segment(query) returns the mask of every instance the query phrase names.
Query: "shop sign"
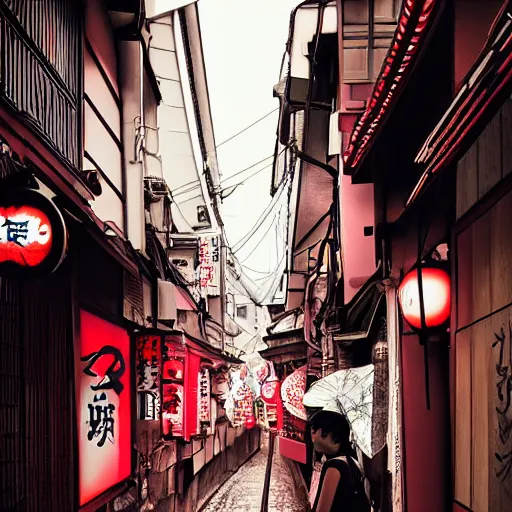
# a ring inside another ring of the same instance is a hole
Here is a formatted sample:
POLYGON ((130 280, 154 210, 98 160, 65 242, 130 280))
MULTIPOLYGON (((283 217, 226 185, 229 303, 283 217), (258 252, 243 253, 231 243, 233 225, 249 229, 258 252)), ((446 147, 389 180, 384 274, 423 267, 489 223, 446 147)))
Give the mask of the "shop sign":
POLYGON ((52 201, 36 190, 23 188, 15 189, 6 188, 0 192, 0 274, 13 277, 36 278, 46 277, 58 268, 65 256, 67 248, 67 234, 64 220, 60 212, 52 201))
POLYGON ((138 418, 142 420, 155 420, 159 419, 161 402, 160 395, 161 336, 149 335, 147 336, 138 336, 136 339, 136 380, 138 400, 138 418))
POLYGON ((220 245, 218 236, 205 236, 200 238, 199 257, 199 278, 200 288, 203 295, 218 296, 220 293, 220 245))
POLYGON ((211 414, 210 407, 210 375, 208 369, 203 369, 199 375, 199 403, 198 418, 200 424, 210 424, 210 419, 211 414))
POLYGON ((163 431, 165 436, 182 437, 184 434, 184 406, 185 408, 184 395, 185 363, 184 358, 175 356, 168 352, 164 355, 163 368, 163 412, 162 416, 163 424, 163 431))
POLYGON ((80 311, 80 333, 76 349, 76 385, 78 449, 79 457, 79 503, 81 507, 107 490, 130 477, 132 464, 131 394, 130 389, 130 338, 125 330, 85 311, 80 311))

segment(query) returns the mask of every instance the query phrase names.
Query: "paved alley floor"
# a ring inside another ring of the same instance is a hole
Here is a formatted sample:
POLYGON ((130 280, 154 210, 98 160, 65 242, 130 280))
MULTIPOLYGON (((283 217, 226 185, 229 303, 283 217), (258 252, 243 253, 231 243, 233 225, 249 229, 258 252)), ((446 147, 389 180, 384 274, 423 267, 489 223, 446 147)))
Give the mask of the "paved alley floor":
MULTIPOLYGON (((261 502, 268 452, 268 446, 266 442, 259 452, 235 473, 219 490, 203 510, 203 512, 260 512, 261 502)), ((297 502, 293 479, 287 467, 282 461, 276 445, 273 462, 268 506, 269 512, 303 512, 307 510, 305 505, 297 502)))

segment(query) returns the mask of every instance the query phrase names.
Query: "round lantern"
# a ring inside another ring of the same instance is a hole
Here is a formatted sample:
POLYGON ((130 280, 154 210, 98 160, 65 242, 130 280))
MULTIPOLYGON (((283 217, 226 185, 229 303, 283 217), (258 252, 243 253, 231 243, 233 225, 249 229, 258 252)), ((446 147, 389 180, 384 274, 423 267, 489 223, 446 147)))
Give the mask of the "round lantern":
POLYGON ((425 320, 425 325, 422 325, 421 312, 420 291, 418 269, 412 271, 406 275, 401 284, 398 291, 398 295, 401 308, 404 318, 412 328, 417 329, 439 327, 446 323, 450 316, 451 301, 450 284, 450 277, 448 273, 440 268, 426 267, 421 267, 421 273, 423 304, 425 320))

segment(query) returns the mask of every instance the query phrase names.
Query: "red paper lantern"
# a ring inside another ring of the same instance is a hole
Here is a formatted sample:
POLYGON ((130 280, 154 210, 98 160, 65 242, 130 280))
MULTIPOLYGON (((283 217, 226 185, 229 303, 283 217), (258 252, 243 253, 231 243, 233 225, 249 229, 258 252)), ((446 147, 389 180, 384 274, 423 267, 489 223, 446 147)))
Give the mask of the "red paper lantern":
MULTIPOLYGON (((425 327, 429 328, 438 327, 444 324, 448 319, 450 315, 451 302, 450 283, 450 277, 448 273, 438 268, 424 267, 421 269, 423 297, 425 320, 425 327)), ((399 300, 403 315, 405 319, 411 327, 418 329, 422 328, 420 304, 420 298, 418 276, 418 270, 416 269, 405 276, 399 288, 398 293, 399 300)))
POLYGON ((251 429, 255 427, 256 423, 255 418, 252 416, 248 417, 247 417, 245 421, 245 426, 247 429, 251 429))

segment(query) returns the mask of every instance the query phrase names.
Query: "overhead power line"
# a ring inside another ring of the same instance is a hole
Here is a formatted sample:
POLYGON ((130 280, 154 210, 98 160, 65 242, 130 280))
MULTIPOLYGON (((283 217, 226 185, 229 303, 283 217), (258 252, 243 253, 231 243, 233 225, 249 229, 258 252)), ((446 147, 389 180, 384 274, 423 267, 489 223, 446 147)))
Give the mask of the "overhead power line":
MULTIPOLYGON (((275 215, 274 218, 270 224, 268 228, 257 243, 252 249, 251 253, 257 249, 261 244, 274 225, 277 219, 277 215, 275 215)), ((251 254, 249 254, 245 259, 240 262, 240 264, 244 263, 250 258, 251 254)))
POLYGON ((233 245, 233 249, 234 255, 241 250, 258 230, 269 215, 278 203, 282 193, 285 188, 285 181, 282 181, 280 185, 280 190, 272 199, 260 216, 256 222, 246 235, 235 244, 233 245))
MULTIPOLYGON (((229 180, 251 169, 264 162, 274 156, 271 155, 253 164, 222 180, 221 184, 225 184, 229 180)), ((262 168, 249 175, 248 177, 238 183, 235 183, 226 187, 227 188, 231 188, 236 185, 242 184, 243 183, 254 176, 273 165, 272 162, 262 168)), ((191 186, 184 190, 179 190, 173 193, 174 197, 192 192, 196 188, 200 187, 200 184, 195 184, 197 185, 191 186)), ((201 196, 203 194, 199 194, 191 199, 201 196)))
POLYGON ((222 142, 215 147, 218 148, 223 145, 232 140, 243 133, 263 120, 278 110, 279 110, 279 107, 277 107, 260 118, 237 133, 222 142))

